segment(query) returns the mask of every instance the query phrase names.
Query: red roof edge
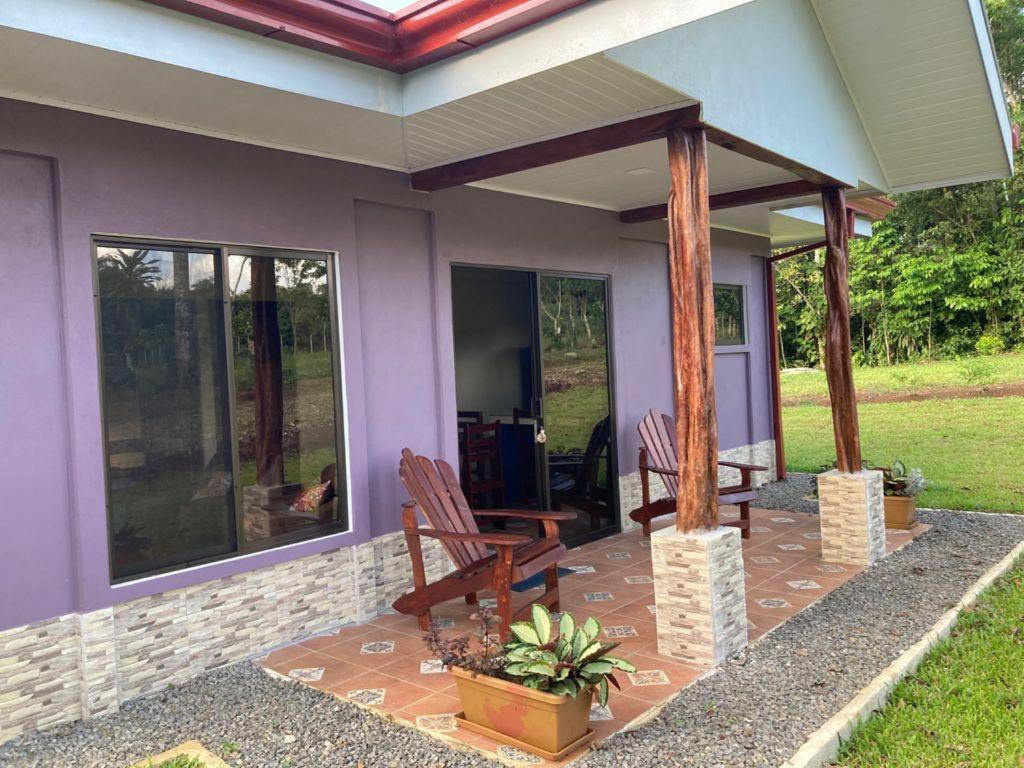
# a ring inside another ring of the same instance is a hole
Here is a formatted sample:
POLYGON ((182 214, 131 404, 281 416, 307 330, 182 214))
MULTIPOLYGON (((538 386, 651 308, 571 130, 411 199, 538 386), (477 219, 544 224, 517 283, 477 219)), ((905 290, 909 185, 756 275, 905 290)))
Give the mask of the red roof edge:
POLYGON ((406 72, 474 48, 538 23, 590 0, 421 0, 393 15, 359 0, 147 0, 157 5, 264 36, 397 72, 406 72))

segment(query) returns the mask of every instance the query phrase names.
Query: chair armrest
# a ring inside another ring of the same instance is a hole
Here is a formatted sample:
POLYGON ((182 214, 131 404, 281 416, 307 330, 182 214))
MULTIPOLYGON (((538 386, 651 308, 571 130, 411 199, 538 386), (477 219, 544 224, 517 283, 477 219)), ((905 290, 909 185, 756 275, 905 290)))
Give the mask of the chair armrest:
POLYGON ((473 509, 472 514, 478 517, 513 518, 540 521, 548 520, 557 521, 569 521, 577 519, 577 513, 573 512, 505 509, 473 509))
POLYGON ((678 470, 672 470, 651 465, 641 465, 639 468, 662 475, 671 476, 678 476, 678 470))
POLYGON ((529 543, 533 541, 531 537, 520 534, 498 533, 478 533, 452 532, 433 529, 421 528, 414 532, 408 531, 414 535, 424 536, 441 540, 471 542, 495 546, 516 546, 529 543))
POLYGON ((733 468, 740 470, 759 471, 768 471, 770 467, 758 465, 753 465, 735 462, 725 461, 718 461, 719 466, 723 466, 733 468))

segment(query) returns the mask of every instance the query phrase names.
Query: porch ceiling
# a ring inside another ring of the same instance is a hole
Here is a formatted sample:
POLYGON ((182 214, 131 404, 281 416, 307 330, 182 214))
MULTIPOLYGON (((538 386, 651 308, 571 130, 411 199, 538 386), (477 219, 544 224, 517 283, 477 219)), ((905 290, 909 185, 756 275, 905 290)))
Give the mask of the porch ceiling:
MULTIPOLYGON (((503 176, 476 183, 480 187, 618 211, 665 202, 670 185, 666 141, 658 140, 503 176)), ((796 180, 797 176, 785 170, 709 144, 709 188, 713 194, 796 180)))

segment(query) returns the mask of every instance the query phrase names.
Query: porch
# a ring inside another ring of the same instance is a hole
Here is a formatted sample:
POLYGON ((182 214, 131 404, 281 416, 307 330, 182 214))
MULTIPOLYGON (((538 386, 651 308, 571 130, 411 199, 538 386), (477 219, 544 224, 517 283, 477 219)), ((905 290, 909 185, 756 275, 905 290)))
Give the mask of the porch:
MULTIPOLYGON (((539 759, 459 728, 453 716, 460 711, 454 681, 428 651, 414 617, 391 614, 273 651, 260 662, 264 669, 357 704, 436 737, 514 763, 539 759)), ((581 619, 592 615, 601 622, 606 639, 622 643, 616 653, 636 664, 638 673, 621 676, 622 691, 613 693, 607 709, 594 708, 590 723, 599 741, 648 719, 679 691, 713 670, 658 653, 650 543, 637 528, 575 548, 563 564, 561 609, 581 619)), ((749 640, 753 643, 863 571, 863 566, 822 560, 819 521, 817 515, 762 509, 751 509, 751 539, 742 541, 749 640)), ((458 598, 433 610, 435 624, 449 637, 472 632, 477 624, 471 617, 477 609, 458 598)), ((891 554, 930 529, 925 523, 909 531, 887 530, 886 547, 891 554)), ((513 591, 515 608, 535 598, 535 590, 513 591)), ((734 519, 740 514, 735 507, 722 507, 722 521, 734 519)), ((654 521, 654 530, 674 524, 670 516, 654 521)), ((566 757, 563 764, 580 756, 587 746, 566 757)), ((490 595, 484 594, 480 603, 487 606, 490 595)))

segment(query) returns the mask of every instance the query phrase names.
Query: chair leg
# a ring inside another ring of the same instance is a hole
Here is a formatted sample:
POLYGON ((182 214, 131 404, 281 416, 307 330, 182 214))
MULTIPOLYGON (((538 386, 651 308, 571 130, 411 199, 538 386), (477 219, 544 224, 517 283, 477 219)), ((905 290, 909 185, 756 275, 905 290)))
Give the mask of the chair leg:
POLYGON ((747 522, 747 525, 741 531, 741 535, 742 539, 751 539, 751 533, 749 524, 750 518, 750 509, 749 502, 744 502, 740 504, 740 519, 747 522))
POLYGON ((474 592, 465 594, 465 602, 469 605, 474 605, 478 603, 478 595, 474 592))
POLYGON ((651 522, 648 520, 642 524, 642 535, 646 538, 650 538, 651 534, 651 522))
POLYGON ((511 547, 498 547, 498 561, 495 565, 493 587, 496 594, 496 611, 500 621, 499 636, 502 644, 507 640, 512 617, 511 592, 511 577, 512 555, 511 547))
POLYGON ((424 632, 429 632, 431 628, 432 620, 430 609, 417 616, 419 629, 424 632))
MULTIPOLYGON (((557 564, 553 564, 545 569, 544 574, 546 593, 557 592, 559 588, 559 583, 558 568, 557 564)), ((557 599, 549 605, 550 611, 558 612, 560 609, 560 601, 557 599)))

